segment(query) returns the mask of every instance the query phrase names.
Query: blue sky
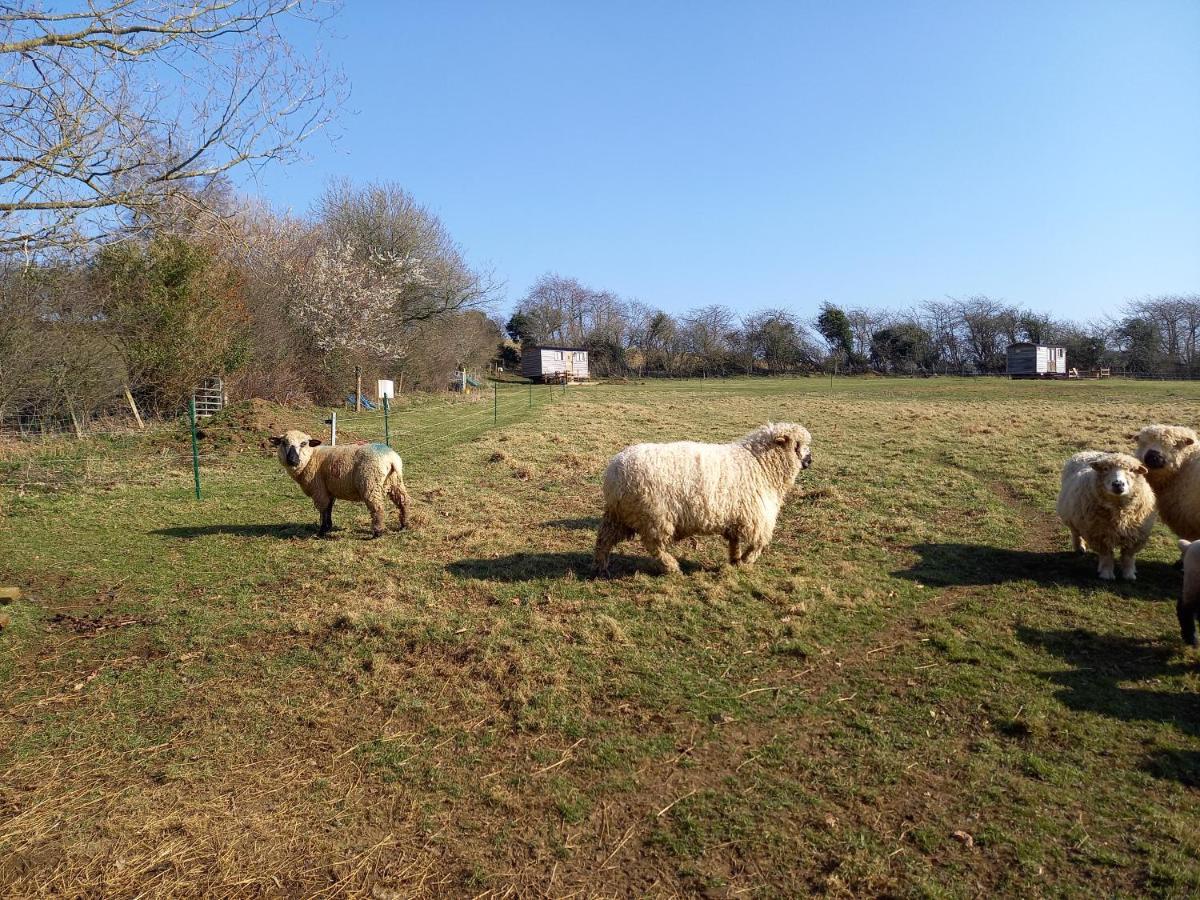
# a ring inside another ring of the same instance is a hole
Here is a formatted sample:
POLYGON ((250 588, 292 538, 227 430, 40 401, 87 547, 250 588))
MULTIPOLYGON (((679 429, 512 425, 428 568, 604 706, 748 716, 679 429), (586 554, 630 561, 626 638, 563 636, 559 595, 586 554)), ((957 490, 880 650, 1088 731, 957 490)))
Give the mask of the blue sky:
POLYGON ((347 0, 326 48, 352 84, 337 141, 313 140, 308 161, 266 172, 246 186, 281 206, 305 211, 332 176, 396 181, 436 212, 475 262, 490 265, 507 284, 507 308, 541 272, 553 271, 674 311, 717 302, 740 310, 784 305, 807 315, 826 299, 846 305, 903 307, 926 298, 983 293, 1079 320, 1116 312, 1126 298, 1150 294, 1200 291, 1200 3, 767 2, 407 3, 347 0))

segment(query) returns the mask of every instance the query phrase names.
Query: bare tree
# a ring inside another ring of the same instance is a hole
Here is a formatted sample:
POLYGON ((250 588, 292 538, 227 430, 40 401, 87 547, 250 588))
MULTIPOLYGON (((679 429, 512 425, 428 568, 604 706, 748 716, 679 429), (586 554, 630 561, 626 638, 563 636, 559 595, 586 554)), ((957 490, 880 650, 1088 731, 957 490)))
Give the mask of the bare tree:
POLYGON ((316 27, 337 8, 328 0, 77 0, 73 3, 0 2, 0 252, 75 249, 127 227, 132 216, 152 209, 182 186, 193 199, 204 182, 238 167, 295 157, 299 143, 328 124, 340 98, 340 79, 329 72, 319 54, 299 52, 285 32, 297 21, 316 27))

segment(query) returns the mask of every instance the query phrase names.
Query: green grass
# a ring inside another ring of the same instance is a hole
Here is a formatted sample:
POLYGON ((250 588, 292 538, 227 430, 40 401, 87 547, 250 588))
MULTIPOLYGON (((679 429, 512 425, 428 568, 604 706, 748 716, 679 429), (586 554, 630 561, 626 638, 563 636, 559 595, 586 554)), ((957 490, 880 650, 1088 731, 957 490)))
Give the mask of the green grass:
MULTIPOLYGON (((109 896, 265 893, 385 896, 432 893, 800 895, 1195 895, 1200 889, 1200 666, 1179 642, 1172 608, 1180 580, 1171 537, 1160 526, 1132 584, 1099 582, 1094 559, 1073 558, 1052 510, 1061 460, 1080 447, 1121 448, 1144 422, 1200 422, 1200 385, 805 378, 637 383, 563 389, 500 384, 495 427, 490 394, 473 403, 405 399, 389 423, 414 502, 414 529, 371 542, 365 508, 339 503, 331 539, 315 540, 316 513, 263 447, 268 432, 293 426, 318 431, 326 412, 253 405, 204 426, 202 501, 191 500, 190 449, 184 429, 0 454, 0 579, 27 594, 0 613, 0 879, 14 894, 89 893, 109 896), (717 538, 679 546, 684 576, 661 578, 635 542, 619 546, 612 581, 590 577, 600 473, 610 454, 634 440, 731 439, 767 419, 800 421, 814 433, 814 463, 785 509, 774 542, 753 570, 728 570, 717 538)), ((381 415, 338 414, 343 440, 380 438, 381 415)))

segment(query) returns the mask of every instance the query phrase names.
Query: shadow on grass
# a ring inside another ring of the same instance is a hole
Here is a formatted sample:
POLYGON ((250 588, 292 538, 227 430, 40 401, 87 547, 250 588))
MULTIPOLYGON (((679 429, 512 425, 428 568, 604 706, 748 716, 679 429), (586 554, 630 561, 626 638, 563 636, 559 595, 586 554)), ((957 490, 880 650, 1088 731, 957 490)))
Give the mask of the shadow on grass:
MULTIPOLYGON (((1148 722, 1172 725, 1184 734, 1200 738, 1200 695, 1190 692, 1158 690, 1126 685, 1183 674, 1192 668, 1173 653, 1171 646, 1144 639, 1117 635, 1102 635, 1083 629, 1044 630, 1018 626, 1016 633, 1020 641, 1056 656, 1071 667, 1067 670, 1040 672, 1041 677, 1058 687, 1056 698, 1070 709, 1094 713, 1127 722, 1148 722)), ((1190 785, 1200 784, 1200 752, 1165 749, 1150 754, 1142 763, 1142 769, 1156 776, 1190 785)))
MULTIPOLYGON (((515 553, 492 559, 479 558, 459 560, 446 566, 449 572, 459 578, 513 582, 572 576, 579 579, 595 579, 592 553, 567 552, 563 553, 515 553)), ((638 557, 614 553, 610 558, 610 578, 617 579, 641 572, 658 575, 660 571, 657 563, 649 557, 638 557)), ((680 559, 680 567, 686 575, 702 570, 703 566, 680 559)))
POLYGON ((594 530, 598 529, 600 522, 600 517, 583 517, 581 518, 569 518, 552 520, 541 523, 541 527, 554 529, 581 530, 594 530))
POLYGON ((315 524, 275 523, 273 524, 219 524, 200 526, 178 526, 152 530, 151 534, 184 539, 218 535, 252 538, 257 537, 273 537, 285 539, 315 535, 317 528, 315 524))
POLYGON ((1096 575, 1098 560, 1095 554, 1075 554, 1071 552, 1041 552, 962 543, 927 543, 913 546, 913 550, 921 556, 920 560, 908 569, 892 572, 893 576, 937 586, 982 586, 1030 580, 1041 585, 1103 588, 1143 599, 1174 600, 1181 587, 1181 573, 1170 563, 1138 560, 1136 582, 1104 582, 1096 575))

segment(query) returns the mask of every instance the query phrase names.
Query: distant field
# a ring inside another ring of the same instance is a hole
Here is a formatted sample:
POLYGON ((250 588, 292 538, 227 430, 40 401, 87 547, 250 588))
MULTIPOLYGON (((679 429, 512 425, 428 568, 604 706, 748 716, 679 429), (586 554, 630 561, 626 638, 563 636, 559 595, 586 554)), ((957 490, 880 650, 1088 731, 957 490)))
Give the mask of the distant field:
MULTIPOLYGON (((1138 583, 1101 584, 1092 558, 1073 558, 1053 509, 1061 460, 1080 447, 1129 448, 1128 432, 1155 420, 1200 425, 1200 384, 798 378, 670 382, 562 388, 502 386, 496 428, 487 401, 468 407, 434 399, 396 410, 392 426, 414 503, 415 529, 370 542, 366 508, 339 503, 331 539, 315 540, 316 513, 262 446, 270 425, 316 428, 324 413, 257 406, 205 427, 203 500, 192 500, 186 432, 94 439, 81 445, 0 451, 0 476, 28 488, 0 488, 0 580, 27 593, 0 616, 0 893, 173 897, 193 895, 442 896, 997 896, 1200 895, 1200 656, 1180 645, 1173 607, 1180 581, 1173 541, 1161 525, 1140 562, 1138 583), (636 542, 619 546, 612 581, 590 577, 601 471, 610 454, 635 440, 733 438, 768 419, 801 421, 814 433, 814 463, 783 513, 774 543, 751 571, 728 570, 718 538, 678 546, 684 576, 660 578, 636 542)), ((378 437, 378 417, 342 416, 343 438, 378 437)))

